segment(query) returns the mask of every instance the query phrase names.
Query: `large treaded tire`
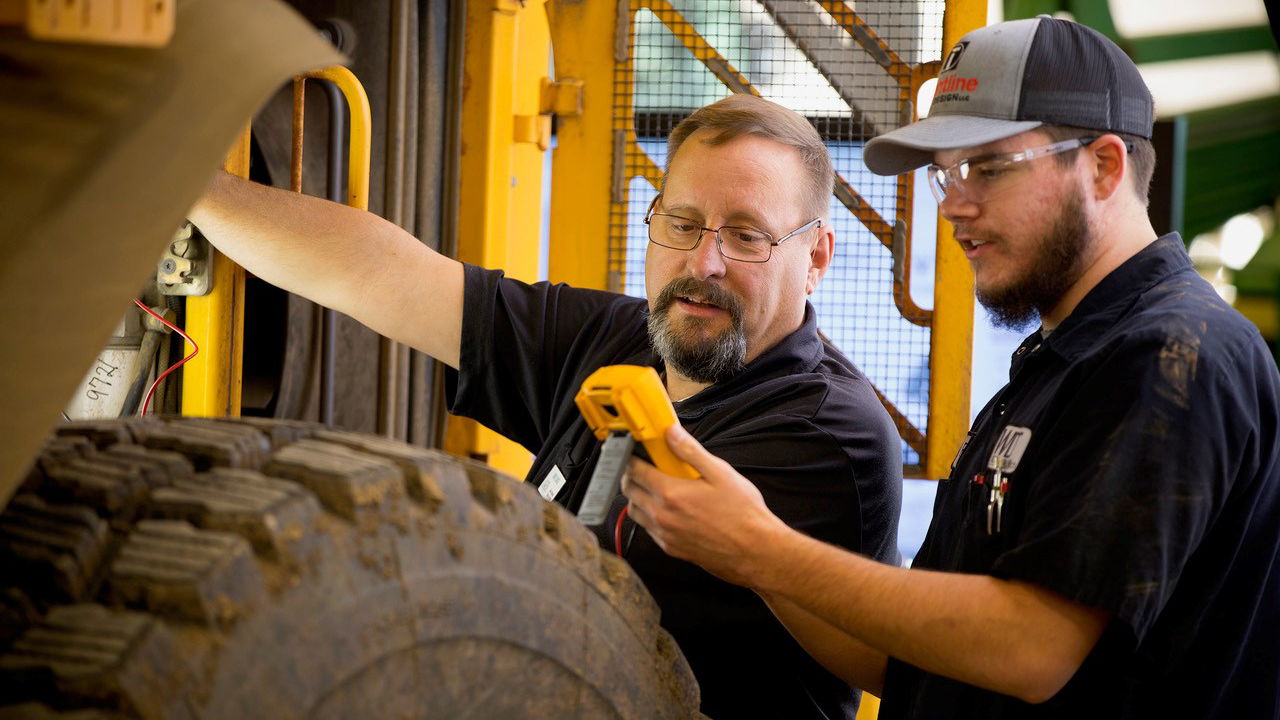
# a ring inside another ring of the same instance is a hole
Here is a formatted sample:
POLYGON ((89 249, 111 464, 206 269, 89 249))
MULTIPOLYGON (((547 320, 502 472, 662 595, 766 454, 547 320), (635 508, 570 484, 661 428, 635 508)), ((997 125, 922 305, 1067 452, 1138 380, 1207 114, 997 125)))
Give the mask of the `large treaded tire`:
POLYGON ((479 464, 391 441, 292 421, 170 419, 74 423, 59 428, 0 522, 0 718, 280 719, 293 718, 698 718, 698 688, 677 646, 659 626, 657 608, 635 575, 618 559, 600 551, 592 534, 562 509, 544 501, 530 488, 479 464))

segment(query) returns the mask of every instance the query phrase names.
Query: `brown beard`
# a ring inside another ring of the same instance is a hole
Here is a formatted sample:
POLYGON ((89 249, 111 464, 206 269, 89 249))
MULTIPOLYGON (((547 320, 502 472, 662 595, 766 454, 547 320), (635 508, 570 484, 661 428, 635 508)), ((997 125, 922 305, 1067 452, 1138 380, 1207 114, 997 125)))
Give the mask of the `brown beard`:
POLYGON ((1084 251, 1092 242, 1092 234, 1084 211, 1083 194, 1077 186, 1061 206, 1059 215, 1034 252, 1034 256, 1025 273, 1006 287, 984 292, 978 289, 975 297, 987 310, 994 326, 1019 331, 1025 331, 1056 305, 1083 273, 1084 251))
POLYGON ((741 372, 745 365, 746 343, 741 303, 731 292, 717 285, 696 280, 690 277, 681 277, 674 280, 662 289, 650 311, 647 328, 651 344, 668 367, 694 382, 712 384, 729 378, 741 372), (730 326, 714 336, 704 337, 706 321, 698 318, 685 318, 686 328, 681 332, 674 328, 670 316, 671 307, 679 296, 692 296, 701 298, 726 310, 730 316, 730 326))

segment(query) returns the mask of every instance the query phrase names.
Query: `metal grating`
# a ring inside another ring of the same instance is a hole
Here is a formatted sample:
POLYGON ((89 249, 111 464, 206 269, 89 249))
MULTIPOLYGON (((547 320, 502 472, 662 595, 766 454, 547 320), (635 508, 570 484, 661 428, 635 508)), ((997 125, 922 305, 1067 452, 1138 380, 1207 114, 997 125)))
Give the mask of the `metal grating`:
POLYGON ((884 178, 867 173, 861 162, 861 148, 867 139, 912 120, 913 90, 923 78, 935 75, 941 49, 944 0, 858 2, 856 6, 841 0, 630 0, 630 23, 620 24, 614 88, 613 132, 615 165, 608 268, 610 289, 643 297, 646 234, 642 216, 655 195, 665 157, 665 138, 672 128, 695 109, 734 92, 752 92, 780 103, 808 117, 827 143, 838 175, 830 212, 836 232, 836 257, 813 299, 822 331, 870 377, 903 435, 904 474, 919 477, 923 468, 928 405, 934 204, 927 191, 916 195, 911 178, 884 178), (912 227, 921 241, 913 254, 912 227))

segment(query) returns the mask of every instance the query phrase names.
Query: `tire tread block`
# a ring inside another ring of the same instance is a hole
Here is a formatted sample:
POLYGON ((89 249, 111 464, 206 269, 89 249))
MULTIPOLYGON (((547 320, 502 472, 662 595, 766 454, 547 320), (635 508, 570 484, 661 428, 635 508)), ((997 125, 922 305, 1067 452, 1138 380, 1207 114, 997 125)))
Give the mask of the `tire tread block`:
POLYGON ((98 508, 101 514, 127 522, 133 518, 151 489, 146 470, 117 459, 113 460, 99 453, 86 458, 77 458, 49 468, 46 481, 40 488, 41 495, 57 502, 76 503, 98 508))
POLYGON ((115 601, 131 607, 145 609, 154 614, 219 627, 228 627, 265 596, 265 585, 247 541, 236 534, 196 529, 184 521, 143 520, 121 548, 112 566, 109 579, 110 595, 115 601))
POLYGON ((170 485, 180 480, 191 478, 195 473, 193 464, 184 456, 176 452, 152 449, 133 443, 112 445, 99 455, 110 460, 129 464, 144 469, 152 488, 170 485))
POLYGON ((150 516, 157 519, 182 520, 202 529, 234 533, 248 541, 256 552, 276 562, 287 562, 301 553, 297 546, 304 542, 320 509, 314 496, 297 483, 268 477, 256 471, 226 468, 215 468, 209 471, 152 492, 149 507, 150 516))
POLYGON ((53 608, 45 618, 17 639, 0 659, 0 703, 45 702, 61 707, 72 703, 108 707, 131 717, 182 720, 192 717, 186 704, 162 697, 162 688, 182 686, 192 673, 179 658, 173 635, 156 618, 140 613, 109 609, 97 604, 78 604, 53 608))
POLYGON ((323 506, 344 519, 355 520, 360 509, 377 511, 404 492, 400 469, 391 461, 357 452, 343 446, 314 440, 302 440, 279 450, 263 470, 264 474, 296 482, 312 491, 323 506))
POLYGON ((220 418, 183 417, 169 420, 170 426, 180 426, 192 431, 197 431, 223 437, 235 442, 253 455, 255 464, 259 465, 269 457, 273 449, 270 438, 261 430, 246 423, 220 418))
POLYGON ((215 423, 225 425, 250 428, 265 435, 268 439, 272 448, 276 449, 300 440, 313 437, 320 431, 324 430, 324 425, 308 421, 264 418, 254 417, 241 417, 237 418, 222 418, 210 419, 215 423))
POLYGON ((55 435, 46 440, 35 462, 33 462, 19 488, 19 492, 36 492, 41 484, 46 480, 48 468, 77 458, 84 458, 96 451, 96 448, 88 438, 77 435, 61 436, 55 435))
POLYGON ((153 424, 154 420, 142 418, 130 418, 115 420, 79 420, 57 426, 55 430, 58 437, 83 437, 97 448, 102 449, 115 444, 132 442, 135 436, 134 430, 144 425, 153 424))
POLYGON ((344 446, 386 459, 396 464, 404 474, 404 481, 408 494, 429 512, 435 513, 464 486, 465 474, 457 458, 442 452, 413 446, 383 438, 345 431, 321 430, 314 435, 316 439, 344 446))
POLYGON ((96 446, 89 438, 81 435, 56 435, 49 438, 41 449, 40 456, 41 463, 65 461, 77 457, 86 457, 96 451, 96 446))
POLYGON ((22 495, 13 499, 0 517, 0 569, 7 578, 23 578, 26 593, 42 601, 81 601, 97 575, 110 541, 108 524, 88 507, 51 504, 33 495, 22 495))
POLYGON ((250 428, 237 428, 208 421, 190 420, 179 420, 150 425, 137 431, 139 443, 151 448, 178 452, 191 459, 198 471, 214 467, 259 468, 264 463, 269 453, 269 442, 266 437, 250 428))

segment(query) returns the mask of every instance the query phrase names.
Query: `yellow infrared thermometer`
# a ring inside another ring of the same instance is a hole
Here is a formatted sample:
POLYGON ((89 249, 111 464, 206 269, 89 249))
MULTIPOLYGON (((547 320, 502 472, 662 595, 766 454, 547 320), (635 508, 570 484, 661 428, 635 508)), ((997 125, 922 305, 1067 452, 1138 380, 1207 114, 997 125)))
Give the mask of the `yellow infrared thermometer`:
POLYGON ((658 373, 651 366, 611 365, 599 368, 587 378, 574 400, 594 435, 604 444, 578 513, 579 519, 586 525, 602 525, 616 495, 636 441, 640 441, 656 467, 666 473, 678 477, 695 478, 699 475, 692 467, 675 456, 665 441, 665 430, 679 422, 658 373))

